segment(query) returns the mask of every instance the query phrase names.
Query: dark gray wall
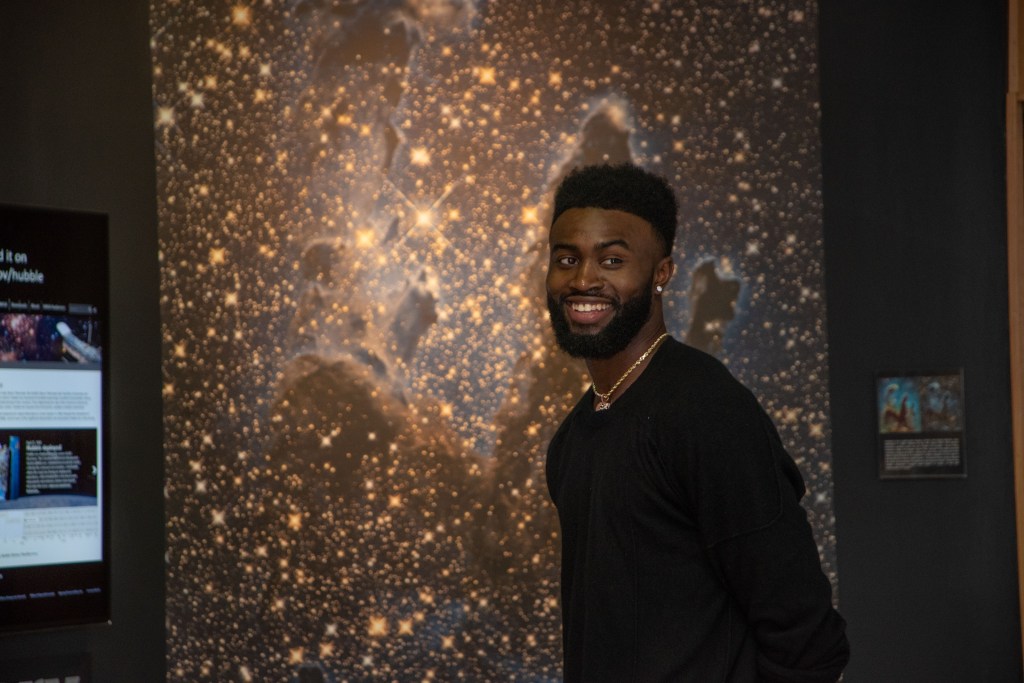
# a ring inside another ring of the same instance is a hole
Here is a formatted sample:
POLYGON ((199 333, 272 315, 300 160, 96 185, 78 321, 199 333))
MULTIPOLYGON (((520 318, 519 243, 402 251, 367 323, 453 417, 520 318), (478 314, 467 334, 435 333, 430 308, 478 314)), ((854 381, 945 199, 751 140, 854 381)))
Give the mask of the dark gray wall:
POLYGON ((1004 95, 1006 87, 1006 1, 902 2, 887 0, 830 0, 820 4, 824 200, 835 494, 841 609, 848 620, 853 653, 846 680, 850 683, 1020 681, 1022 676, 1015 551, 1009 386, 1005 209, 1004 95), (968 478, 961 480, 881 481, 877 479, 873 374, 877 370, 963 367, 965 374, 968 478))
POLYGON ((92 655, 96 682, 159 681, 164 679, 163 484, 158 277, 152 111, 147 2, 71 2, 67 1, 0 2, 0 202, 90 210, 109 214, 111 251, 112 501, 112 624, 0 637, 0 663, 11 658, 87 652, 92 655))
MULTIPOLYGON (((848 619, 854 651, 847 682, 1020 681, 1022 676, 1015 562, 1009 410, 1002 98, 1005 87, 1005 2, 990 0, 950 4, 831 0, 821 5, 822 132, 836 505, 842 610, 848 619), (872 381, 876 369, 964 366, 967 386, 967 480, 880 482, 876 475, 872 381)), ((163 680, 163 533, 157 254, 150 70, 146 2, 71 3, 48 0, 0 4, 0 201, 109 212, 112 248, 113 502, 113 625, 0 637, 0 657, 91 652, 97 682, 163 680)))

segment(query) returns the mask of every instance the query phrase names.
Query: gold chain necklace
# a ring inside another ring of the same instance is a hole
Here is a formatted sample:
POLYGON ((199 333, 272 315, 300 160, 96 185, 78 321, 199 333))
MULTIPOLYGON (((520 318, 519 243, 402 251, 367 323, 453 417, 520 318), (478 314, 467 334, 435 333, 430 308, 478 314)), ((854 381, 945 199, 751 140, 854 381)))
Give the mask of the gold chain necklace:
POLYGON ((594 393, 600 400, 594 411, 599 411, 606 410, 611 407, 611 396, 622 383, 630 374, 634 370, 649 356, 663 339, 668 336, 667 331, 658 337, 652 344, 626 371, 611 388, 608 392, 604 393, 597 391, 595 383, 592 386, 594 393))

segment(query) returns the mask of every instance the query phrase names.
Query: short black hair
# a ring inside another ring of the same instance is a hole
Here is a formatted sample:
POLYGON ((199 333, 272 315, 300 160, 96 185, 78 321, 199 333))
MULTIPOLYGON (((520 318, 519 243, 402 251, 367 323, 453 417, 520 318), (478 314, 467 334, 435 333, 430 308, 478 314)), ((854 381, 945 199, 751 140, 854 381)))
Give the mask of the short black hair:
POLYGON ((579 167, 570 172, 559 185, 555 193, 552 225, 565 210, 576 208, 595 208, 624 211, 642 218, 651 225, 662 242, 665 256, 671 254, 676 234, 678 205, 673 191, 664 178, 631 163, 612 165, 607 164, 579 167))

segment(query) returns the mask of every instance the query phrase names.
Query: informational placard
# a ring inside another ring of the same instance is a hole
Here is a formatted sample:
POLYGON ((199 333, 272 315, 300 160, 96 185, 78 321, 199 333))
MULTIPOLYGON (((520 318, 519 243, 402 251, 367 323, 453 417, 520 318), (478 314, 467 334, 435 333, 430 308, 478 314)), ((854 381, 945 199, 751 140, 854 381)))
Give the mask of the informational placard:
POLYGON ((879 477, 885 479, 966 477, 963 375, 961 370, 945 372, 920 372, 880 373, 876 381, 876 405, 878 421, 879 477))
POLYGON ((107 519, 107 369, 109 365, 107 221, 104 215, 0 205, 0 630, 16 630, 109 620, 109 581, 107 519))

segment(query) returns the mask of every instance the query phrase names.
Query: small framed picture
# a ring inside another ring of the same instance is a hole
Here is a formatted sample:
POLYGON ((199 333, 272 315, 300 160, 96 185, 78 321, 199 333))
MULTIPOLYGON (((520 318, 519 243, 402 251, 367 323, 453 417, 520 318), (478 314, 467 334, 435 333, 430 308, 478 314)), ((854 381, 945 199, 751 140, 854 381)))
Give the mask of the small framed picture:
POLYGON ((875 387, 879 453, 879 478, 884 479, 929 478, 966 478, 963 374, 961 370, 940 372, 885 372, 877 374, 875 387))

